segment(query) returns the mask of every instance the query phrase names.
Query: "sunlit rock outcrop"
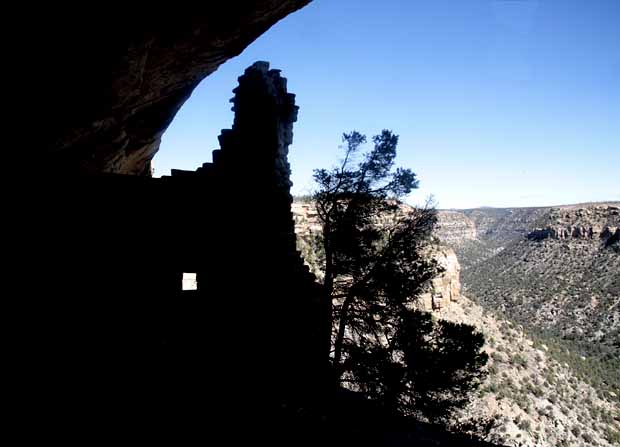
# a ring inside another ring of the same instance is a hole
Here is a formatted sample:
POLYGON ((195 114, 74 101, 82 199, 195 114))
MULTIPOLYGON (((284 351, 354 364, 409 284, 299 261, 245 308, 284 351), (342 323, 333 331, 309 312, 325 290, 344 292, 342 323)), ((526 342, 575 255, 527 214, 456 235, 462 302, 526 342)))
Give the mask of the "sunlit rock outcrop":
POLYGON ((430 311, 444 308, 452 302, 458 301, 461 292, 460 273, 461 268, 455 252, 449 247, 436 245, 431 247, 430 252, 431 257, 442 267, 442 273, 432 280, 429 291, 421 296, 420 303, 424 310, 430 311))
POLYGON ((461 212, 455 211, 438 211, 438 221, 435 231, 435 235, 442 241, 448 244, 455 245, 459 245, 468 240, 475 240, 477 236, 477 232, 474 222, 461 212))
POLYGON ((528 239, 534 240, 553 239, 559 240, 578 239, 589 239, 594 240, 601 239, 606 243, 610 238, 612 242, 620 236, 620 208, 612 205, 603 205, 599 206, 552 209, 544 222, 546 226, 534 228, 528 235, 528 239))
MULTIPOLYGON (((449 246, 432 243, 428 248, 427 255, 437 262, 442 271, 428 286, 427 292, 421 296, 416 306, 428 311, 440 309, 459 299, 461 291, 460 274, 461 267, 455 253, 449 246)), ((310 268, 318 277, 322 277, 322 273, 316 264, 318 260, 317 255, 317 247, 311 246, 312 236, 320 234, 322 230, 314 204, 308 201, 297 201, 292 204, 292 210, 295 222, 295 231, 298 237, 298 246, 310 268)), ((467 229, 464 233, 469 237, 473 233, 467 229)), ((463 222, 462 218, 458 217, 451 221, 463 222)), ((452 226, 452 228, 462 228, 460 223, 452 226)), ((408 206, 402 205, 403 210, 410 210, 408 206)))

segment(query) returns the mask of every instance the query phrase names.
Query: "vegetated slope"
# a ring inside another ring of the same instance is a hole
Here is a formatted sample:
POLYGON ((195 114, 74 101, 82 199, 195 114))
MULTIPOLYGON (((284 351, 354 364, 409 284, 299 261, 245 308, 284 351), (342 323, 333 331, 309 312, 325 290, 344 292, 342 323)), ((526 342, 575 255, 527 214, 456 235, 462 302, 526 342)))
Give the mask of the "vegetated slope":
MULTIPOLYGON (((575 349, 566 349, 567 343, 559 337, 551 337, 534 334, 529 326, 516 324, 495 315, 496 308, 490 305, 487 309, 463 296, 455 297, 450 294, 451 300, 442 300, 441 306, 429 305, 422 299, 420 304, 425 309, 433 308, 436 317, 473 325, 485 334, 485 350, 489 353, 488 378, 469 406, 459 417, 461 422, 491 418, 495 425, 486 438, 488 441, 508 445, 545 447, 568 446, 612 446, 620 443, 620 420, 619 407, 614 395, 591 386, 592 380, 584 381, 584 371, 594 370, 602 363, 590 356, 584 360, 575 349)), ((481 259, 500 254, 512 240, 523 240, 530 232, 510 229, 510 219, 503 217, 503 232, 492 231, 492 223, 480 232, 465 215, 456 211, 447 213, 440 210, 440 227, 436 233, 440 237, 449 238, 449 245, 457 251, 468 253, 468 246, 480 249, 481 259), (493 235, 491 240, 484 239, 485 235, 493 235)), ((312 266, 320 256, 320 247, 314 247, 311 234, 320 231, 312 204, 307 201, 295 203, 293 208, 301 251, 312 266)), ((547 214, 526 213, 531 229, 548 222, 541 219, 547 214)), ((446 269, 444 283, 459 284, 459 268, 446 269)), ((496 216, 506 216, 510 213, 482 210, 496 216)))
POLYGON ((495 253, 473 262, 475 243, 456 249, 457 253, 468 251, 462 258, 462 280, 468 294, 486 309, 502 314, 513 321, 524 325, 529 332, 548 339, 550 344, 556 344, 568 352, 566 360, 583 378, 588 380, 601 390, 617 397, 620 393, 620 250, 617 240, 620 233, 620 208, 612 205, 589 205, 550 209, 530 221, 531 228, 522 236, 515 238, 504 246, 498 244, 497 232, 490 226, 489 240, 483 239, 482 244, 495 249, 495 253))
POLYGON ((491 419, 495 422, 486 440, 506 445, 529 447, 587 446, 614 446, 620 444, 620 415, 617 404, 608 396, 601 395, 597 390, 579 377, 568 363, 558 359, 557 352, 559 346, 546 344, 542 339, 529 336, 522 326, 497 317, 462 295, 458 300, 436 312, 438 318, 473 325, 485 335, 485 351, 489 354, 488 377, 460 417, 463 422, 472 419, 491 419))
POLYGON ((574 205, 564 205, 556 207, 491 208, 483 208, 459 210, 441 210, 438 215, 439 219, 437 235, 443 241, 455 249, 464 268, 469 268, 478 263, 483 261, 496 254, 511 242, 524 238, 536 227, 544 227, 554 213, 562 213, 595 208, 618 207, 620 202, 607 202, 603 203, 589 203, 574 205))
POLYGON ((494 242, 499 245, 505 244, 515 239, 525 236, 536 223, 538 221, 550 211, 550 207, 532 207, 528 208, 485 208, 464 210, 460 211, 474 223, 479 239, 494 242))
POLYGON ((542 216, 550 210, 550 208, 481 208, 475 209, 444 211, 439 211, 437 236, 455 250, 463 267, 468 268, 483 262, 496 254, 512 241, 524 237, 542 216))
POLYGON ((503 311, 519 322, 545 329, 551 329, 567 338, 582 338, 620 348, 618 334, 620 326, 620 309, 618 305, 620 298, 620 256, 612 249, 601 248, 601 244, 590 241, 567 241, 546 240, 538 242, 524 240, 512 243, 488 262, 467 271, 463 276, 468 288, 484 305, 503 311), (616 337, 610 337, 615 332, 616 337))

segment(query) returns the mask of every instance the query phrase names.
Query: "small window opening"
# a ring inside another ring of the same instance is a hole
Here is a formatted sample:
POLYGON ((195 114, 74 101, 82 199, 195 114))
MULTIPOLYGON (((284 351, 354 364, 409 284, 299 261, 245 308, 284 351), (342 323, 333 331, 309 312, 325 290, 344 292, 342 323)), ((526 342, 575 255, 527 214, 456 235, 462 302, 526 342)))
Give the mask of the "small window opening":
POLYGON ((183 273, 182 284, 182 290, 197 290, 197 277, 196 273, 183 273))

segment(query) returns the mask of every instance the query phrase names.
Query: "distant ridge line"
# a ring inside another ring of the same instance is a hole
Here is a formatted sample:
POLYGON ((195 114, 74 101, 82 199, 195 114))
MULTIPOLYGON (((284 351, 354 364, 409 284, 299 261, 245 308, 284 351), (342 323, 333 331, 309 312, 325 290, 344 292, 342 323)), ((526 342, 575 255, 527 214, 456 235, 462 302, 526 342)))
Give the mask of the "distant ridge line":
POLYGON ((453 211, 457 212, 462 211, 480 210, 489 209, 503 210, 514 209, 535 209, 556 208, 563 209, 579 207, 590 206, 595 206, 597 205, 602 206, 607 205, 616 206, 620 206, 620 201, 615 201, 586 202, 571 204, 556 205, 538 206, 514 206, 500 207, 484 206, 468 208, 438 208, 437 211, 453 211))

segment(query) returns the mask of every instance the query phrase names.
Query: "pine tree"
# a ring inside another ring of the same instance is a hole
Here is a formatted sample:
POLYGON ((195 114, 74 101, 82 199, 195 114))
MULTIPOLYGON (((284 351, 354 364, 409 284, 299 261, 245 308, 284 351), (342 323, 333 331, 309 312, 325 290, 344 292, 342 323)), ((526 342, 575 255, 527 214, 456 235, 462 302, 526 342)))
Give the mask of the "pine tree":
POLYGON ((326 294, 331 305, 332 339, 330 356, 335 377, 339 384, 362 392, 388 409, 401 414, 423 413, 429 418, 444 417, 464 402, 464 396, 476 386, 486 359, 479 352, 483 338, 467 326, 433 322, 431 318, 412 310, 413 304, 441 269, 429 256, 428 250, 436 220, 436 210, 430 206, 414 208, 403 206, 402 199, 418 186, 418 180, 412 170, 394 167, 398 137, 388 129, 372 138, 373 149, 366 153, 361 151, 367 137, 355 131, 343 135, 344 156, 337 168, 315 170, 314 177, 318 187, 313 196, 322 228, 322 248, 320 258, 326 294), (458 338, 471 345, 468 349, 459 342, 458 338))

